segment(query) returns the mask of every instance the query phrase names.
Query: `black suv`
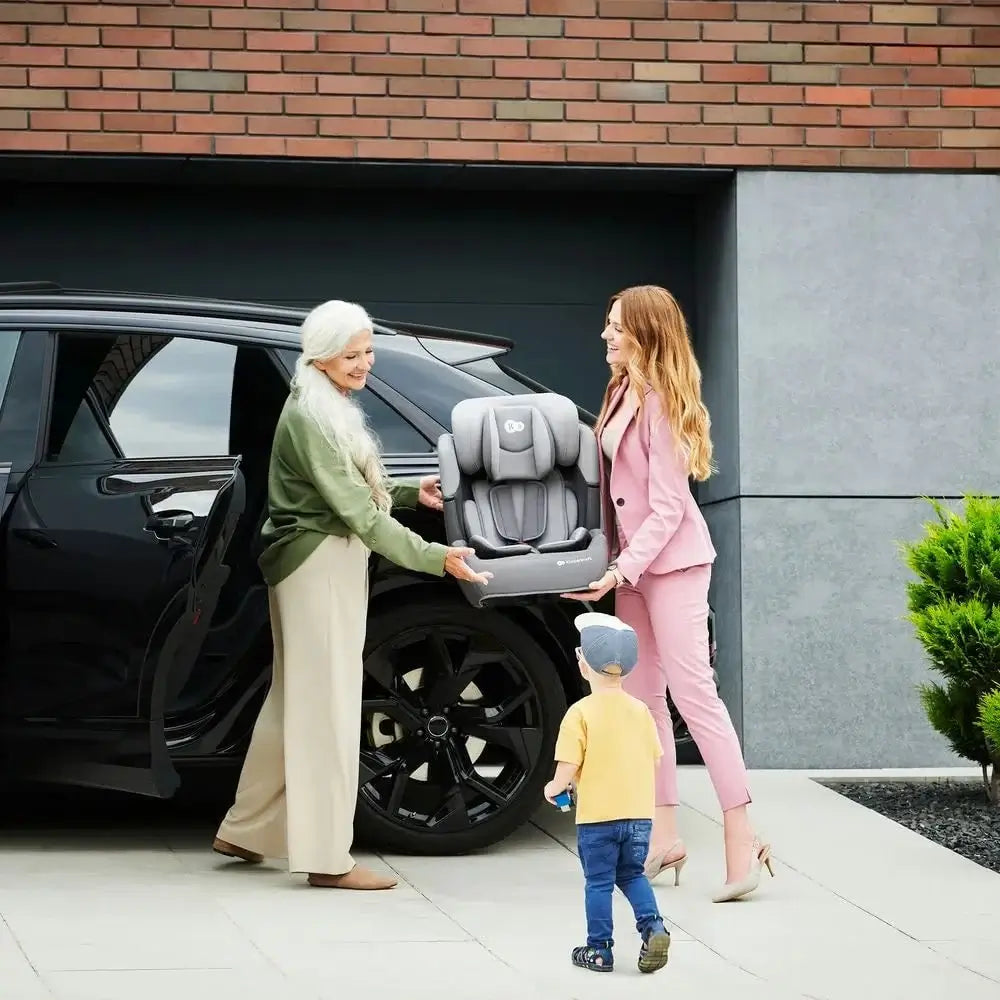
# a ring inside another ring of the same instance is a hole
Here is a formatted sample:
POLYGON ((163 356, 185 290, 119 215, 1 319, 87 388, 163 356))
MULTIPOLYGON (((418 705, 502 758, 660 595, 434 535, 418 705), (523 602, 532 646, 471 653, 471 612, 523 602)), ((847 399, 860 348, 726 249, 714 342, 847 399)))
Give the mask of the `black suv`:
MULTIPOLYGON (((265 588, 256 564, 273 428, 287 393, 305 311, 253 304, 116 293, 70 291, 42 282, 0 286, 0 482, 4 578, 0 678, 0 745, 5 776, 171 796, 188 766, 239 765, 268 681, 271 648, 265 588)), ((577 603, 539 599, 500 609, 473 610, 453 583, 406 571, 373 556, 360 743, 359 831, 378 846, 408 852, 458 853, 490 844, 515 830, 538 805, 561 713, 583 692, 573 656, 577 603), (449 742, 427 740, 422 731, 423 690, 443 678, 457 732, 449 742)), ((376 367, 359 399, 383 445, 386 466, 392 475, 415 476, 436 472, 435 442, 461 398, 546 390, 504 363, 510 341, 431 327, 380 323, 376 327, 376 367)), ((424 510, 398 515, 424 537, 443 541, 440 517, 424 510)), ((679 721, 677 740, 689 742, 679 721)))

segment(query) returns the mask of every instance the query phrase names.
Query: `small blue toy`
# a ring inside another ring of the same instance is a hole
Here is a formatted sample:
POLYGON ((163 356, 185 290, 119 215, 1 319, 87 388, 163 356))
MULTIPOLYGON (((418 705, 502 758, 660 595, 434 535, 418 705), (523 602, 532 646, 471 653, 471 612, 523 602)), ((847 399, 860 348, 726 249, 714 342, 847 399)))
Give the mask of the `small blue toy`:
POLYGON ((566 812, 570 811, 572 804, 572 796, 570 790, 568 788, 555 796, 554 800, 555 804, 561 811, 566 812))

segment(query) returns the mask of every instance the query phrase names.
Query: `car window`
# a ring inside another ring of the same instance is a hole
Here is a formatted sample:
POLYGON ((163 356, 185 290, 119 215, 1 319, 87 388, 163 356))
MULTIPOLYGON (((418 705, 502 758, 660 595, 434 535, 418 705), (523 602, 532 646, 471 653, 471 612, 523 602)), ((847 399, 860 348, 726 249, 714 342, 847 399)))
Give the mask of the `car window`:
POLYGON ((34 333, 21 336, 14 332, 2 331, 0 335, 3 339, 0 349, 0 372, 3 376, 3 404, 0 413, 0 450, 5 460, 11 460, 13 471, 20 472, 32 466, 37 459, 40 410, 40 401, 47 378, 48 337, 41 333, 34 333))
POLYGON ((58 339, 55 386, 48 447, 49 457, 65 462, 104 461, 111 457, 148 458, 223 455, 230 453, 230 419, 236 346, 219 342, 152 335, 88 336, 61 333, 58 339))
POLYGON ((154 354, 127 383, 110 416, 111 429, 128 457, 152 457, 222 455, 229 453, 229 426, 236 347, 230 344, 192 339, 174 338, 154 354))
POLYGON ((364 410, 370 426, 380 441, 382 452, 387 454, 430 453, 433 449, 431 443, 411 425, 406 419, 387 403, 369 389, 364 389, 358 395, 358 401, 364 410))
POLYGON ((108 427, 98 418, 95 406, 89 398, 85 399, 69 427, 59 453, 61 462, 83 463, 100 460, 112 460, 122 457, 116 449, 113 437, 108 427))
POLYGON ((504 371, 493 359, 489 358, 462 364, 462 369, 491 384, 512 394, 520 394, 531 393, 537 390, 504 371))
MULTIPOLYGON (((514 394, 527 394, 554 391, 512 367, 499 358, 489 358, 471 362, 463 363, 460 367, 495 386, 514 394)), ((579 419, 588 426, 594 427, 597 419, 595 414, 577 405, 579 419)))
POLYGON ((5 395, 20 337, 19 333, 15 331, 1 330, 0 335, 0 400, 5 395))
POLYGON ((378 362, 377 374, 381 380, 408 399, 444 428, 450 428, 452 410, 457 403, 467 398, 508 395, 507 390, 483 380, 468 372, 439 361, 427 355, 399 351, 383 353, 378 362))

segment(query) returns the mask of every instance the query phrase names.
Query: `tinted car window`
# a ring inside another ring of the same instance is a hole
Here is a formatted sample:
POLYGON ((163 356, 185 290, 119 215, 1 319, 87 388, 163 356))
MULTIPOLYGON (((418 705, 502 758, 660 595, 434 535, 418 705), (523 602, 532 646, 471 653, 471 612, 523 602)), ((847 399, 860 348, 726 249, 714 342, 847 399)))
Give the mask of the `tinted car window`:
POLYGON ((380 379, 407 398, 443 427, 450 427, 452 410, 456 403, 468 398, 509 394, 506 390, 482 380, 465 371, 440 362, 430 356, 401 351, 390 353, 384 351, 378 362, 378 375, 380 379))
POLYGON ((0 331, 0 399, 4 395, 10 376, 20 336, 17 331, 0 331))
POLYGON ((96 407, 88 397, 79 408, 68 430, 59 453, 60 460, 64 462, 81 463, 104 460, 113 460, 121 456, 116 449, 114 439, 110 431, 97 415, 96 407))
POLYGON ((126 385, 111 415, 111 427, 128 457, 151 457, 223 455, 229 452, 229 425, 236 346, 217 342, 175 338, 158 351, 126 385))
POLYGON ((103 461, 114 455, 136 458, 224 455, 229 453, 230 416, 236 347, 218 342, 153 335, 87 336, 60 334, 58 343, 55 386, 48 454, 63 461, 103 461))
POLYGON ((371 427, 381 443, 381 450, 386 454, 428 453, 433 450, 431 443, 405 420, 399 413, 383 400, 368 389, 364 389, 358 396, 358 401, 365 412, 371 427))
POLYGON ((50 341, 48 335, 36 333, 21 336, 19 345, 17 333, 4 333, 6 350, 16 346, 16 357, 12 355, 13 368, 10 373, 0 417, 0 448, 5 459, 10 458, 14 471, 20 472, 29 468, 36 460, 39 434, 40 406, 39 401, 45 394, 47 356, 50 341))
MULTIPOLYGON (((511 367, 504 361, 489 358, 462 364, 461 368, 492 384, 513 394, 526 394, 552 391, 552 390, 511 367)), ((583 423, 593 427, 596 423, 596 415, 577 404, 578 416, 583 423)))
POLYGON ((532 393, 540 390, 517 378, 500 367, 493 359, 489 358, 465 363, 461 366, 464 370, 491 384, 512 394, 532 393))

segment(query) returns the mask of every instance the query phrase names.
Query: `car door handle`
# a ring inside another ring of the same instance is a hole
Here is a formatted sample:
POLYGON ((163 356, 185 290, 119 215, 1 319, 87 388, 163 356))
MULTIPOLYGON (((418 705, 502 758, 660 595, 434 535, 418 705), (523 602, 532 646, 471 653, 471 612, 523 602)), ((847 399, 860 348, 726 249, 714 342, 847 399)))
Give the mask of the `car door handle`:
POLYGON ((168 537, 186 532, 191 527, 195 519, 194 515, 191 511, 177 510, 170 510, 150 516, 146 523, 146 530, 150 531, 159 537, 168 537))

